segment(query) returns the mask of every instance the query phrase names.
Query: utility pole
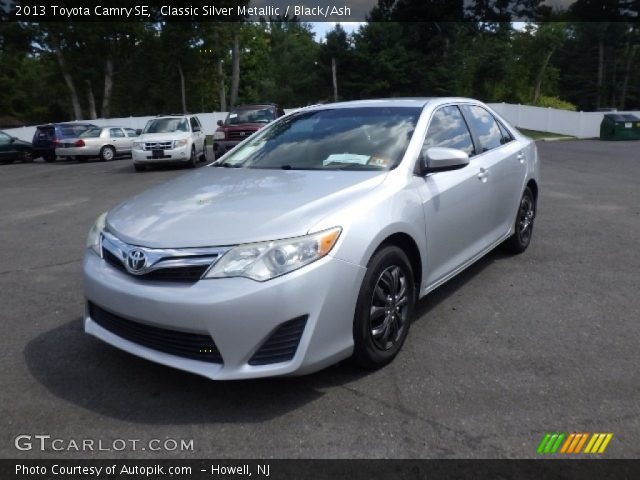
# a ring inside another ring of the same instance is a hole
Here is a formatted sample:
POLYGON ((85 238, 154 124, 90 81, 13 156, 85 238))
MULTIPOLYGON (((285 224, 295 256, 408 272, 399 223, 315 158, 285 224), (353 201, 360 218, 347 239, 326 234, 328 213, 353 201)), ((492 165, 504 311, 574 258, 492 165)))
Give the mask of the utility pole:
POLYGON ((332 64, 332 72, 333 86, 334 102, 338 102, 338 92, 337 75, 337 71, 335 57, 332 57, 331 66, 332 64))

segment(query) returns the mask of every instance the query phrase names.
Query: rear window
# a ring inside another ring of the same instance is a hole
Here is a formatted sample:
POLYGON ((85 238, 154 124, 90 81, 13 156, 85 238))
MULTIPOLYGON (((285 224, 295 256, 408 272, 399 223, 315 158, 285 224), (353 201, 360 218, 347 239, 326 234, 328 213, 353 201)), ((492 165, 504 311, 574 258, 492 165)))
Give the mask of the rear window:
POLYGON ((101 128, 92 128, 88 130, 87 130, 80 135, 80 137, 85 138, 95 138, 100 137, 102 130, 101 128))
POLYGON ((54 132, 55 132, 53 127, 38 127, 35 134, 36 139, 52 139, 54 136, 54 132))
POLYGON ((62 125, 58 127, 58 131, 61 138, 68 138, 79 137, 82 133, 94 127, 88 125, 62 125))

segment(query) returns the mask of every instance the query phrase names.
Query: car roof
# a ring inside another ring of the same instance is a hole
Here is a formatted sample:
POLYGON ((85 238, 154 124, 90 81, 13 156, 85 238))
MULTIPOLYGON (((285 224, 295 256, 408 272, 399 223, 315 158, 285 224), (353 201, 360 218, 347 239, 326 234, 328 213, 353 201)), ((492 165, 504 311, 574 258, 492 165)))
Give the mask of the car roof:
POLYGON ((62 122, 60 123, 51 123, 39 125, 36 126, 36 128, 54 128, 58 126, 91 126, 96 127, 97 125, 87 122, 62 122))
POLYGON ((423 108, 429 104, 436 104, 477 102, 479 101, 473 99, 460 97, 400 97, 396 98, 387 98, 350 101, 316 105, 305 108, 314 109, 341 108, 382 107, 412 107, 423 108))

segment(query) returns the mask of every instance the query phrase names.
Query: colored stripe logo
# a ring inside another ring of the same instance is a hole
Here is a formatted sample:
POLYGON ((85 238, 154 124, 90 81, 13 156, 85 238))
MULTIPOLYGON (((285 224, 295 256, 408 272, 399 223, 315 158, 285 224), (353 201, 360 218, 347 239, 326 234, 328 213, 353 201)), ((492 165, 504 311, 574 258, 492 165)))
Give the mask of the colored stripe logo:
POLYGON ((604 453, 613 436, 613 433, 572 433, 568 434, 561 432, 552 432, 545 434, 537 449, 537 453, 541 455, 554 454, 577 454, 581 453, 588 454, 600 454, 604 453))

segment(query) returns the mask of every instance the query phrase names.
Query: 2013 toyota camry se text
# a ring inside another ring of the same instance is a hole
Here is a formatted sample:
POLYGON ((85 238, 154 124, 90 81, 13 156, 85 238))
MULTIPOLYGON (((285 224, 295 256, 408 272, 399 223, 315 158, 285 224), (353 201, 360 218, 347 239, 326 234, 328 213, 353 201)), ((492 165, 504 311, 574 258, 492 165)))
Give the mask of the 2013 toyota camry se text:
POLYGON ((83 268, 86 301, 85 330, 109 344, 149 360, 215 379, 234 379, 310 373, 349 357, 368 369, 383 366, 394 358, 407 338, 415 302, 499 245, 512 253, 523 253, 530 243, 536 212, 539 166, 536 146, 486 105, 468 98, 362 100, 310 107, 286 115, 256 133, 214 163, 138 195, 100 216, 89 234, 83 268))

